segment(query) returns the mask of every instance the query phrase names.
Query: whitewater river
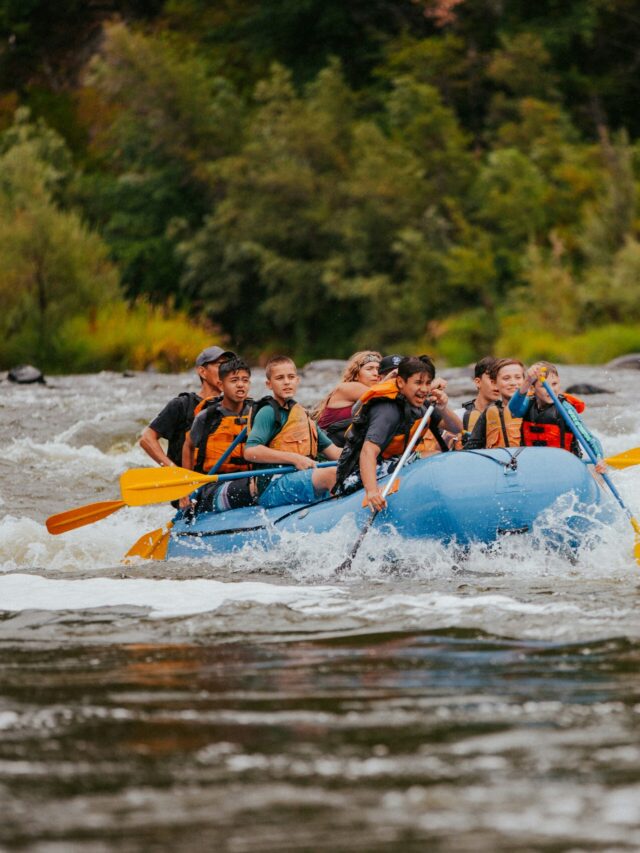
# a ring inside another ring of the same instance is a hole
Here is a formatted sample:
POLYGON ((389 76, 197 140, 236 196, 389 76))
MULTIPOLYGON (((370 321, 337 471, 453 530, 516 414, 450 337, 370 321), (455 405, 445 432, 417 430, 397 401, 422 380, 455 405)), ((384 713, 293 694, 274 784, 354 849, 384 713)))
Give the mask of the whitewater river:
MULTIPOLYGON (((624 515, 573 561, 546 551, 544 539, 512 539, 490 553, 474 550, 467 560, 436 544, 385 543, 372 532, 350 572, 338 579, 334 575, 356 532, 347 517, 333 535, 299 538, 268 554, 252 548, 235 556, 122 566, 121 557, 137 538, 173 516, 166 506, 125 509, 102 521, 55 538, 46 534, 46 516, 81 504, 119 498, 117 478, 124 469, 149 463, 135 442, 142 428, 173 394, 195 386, 191 375, 107 374, 50 378, 46 386, 0 385, 0 849, 47 853, 90 851, 556 851, 636 851, 640 849, 640 570, 632 558, 632 529, 624 515)), ((577 367, 562 370, 563 383, 591 382, 610 392, 587 397, 586 421, 600 437, 609 456, 640 444, 639 372, 577 367)), ((339 375, 337 368, 307 370, 299 399, 311 403, 339 375)), ((640 467, 612 474, 632 512, 640 515, 640 467)), ((448 372, 456 401, 471 396, 467 371, 448 372)), ((263 375, 255 374, 254 396, 263 394, 263 375)))

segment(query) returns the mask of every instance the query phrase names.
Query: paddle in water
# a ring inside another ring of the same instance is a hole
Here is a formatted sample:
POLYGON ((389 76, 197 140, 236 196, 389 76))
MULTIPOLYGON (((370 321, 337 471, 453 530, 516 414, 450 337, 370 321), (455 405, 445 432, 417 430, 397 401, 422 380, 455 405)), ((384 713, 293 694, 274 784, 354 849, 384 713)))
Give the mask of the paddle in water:
MULTIPOLYGON (((432 403, 426 411, 403 453, 398 463, 391 476, 385 485, 382 492, 382 498, 386 498, 392 491, 401 469, 412 452, 420 437, 427 426, 435 407, 432 403)), ((340 574, 349 569, 353 562, 367 533, 371 527, 378 513, 376 510, 372 510, 370 515, 365 522, 355 543, 350 553, 340 566, 337 567, 336 574, 340 574)))
POLYGON ((640 464, 640 448, 634 448, 623 452, 615 456, 605 458, 605 461, 608 466, 618 469, 622 469, 640 464))
POLYGON ((138 557, 147 560, 162 560, 165 558, 170 536, 170 530, 174 521, 169 521, 162 527, 146 533, 136 541, 132 547, 128 550, 123 559, 124 564, 128 562, 130 557, 138 557))
MULTIPOLYGON (((57 535, 79 527, 93 523, 110 515, 131 504, 122 500, 100 502, 86 505, 52 515, 46 521, 47 531, 53 535, 57 535)), ((246 427, 234 440, 210 471, 210 475, 215 473, 226 460, 238 444, 246 438, 246 427)), ((158 531, 152 533, 161 533, 166 528, 162 528, 158 531)))
MULTIPOLYGON (((165 559, 173 520, 162 527, 147 533, 138 539, 125 555, 123 562, 127 562, 129 557, 140 557, 144 559, 165 559)), ((247 433, 246 426, 237 436, 209 471, 209 475, 215 474, 226 461, 236 447, 246 439, 247 433)), ((180 512, 176 517, 180 518, 180 512)))
MULTIPOLYGON (((572 432, 591 461, 595 465, 599 462, 593 450, 589 444, 584 438, 573 422, 567 411, 547 381, 541 376, 543 386, 555 404, 556 408, 563 418, 567 426, 572 432)), ((640 566, 640 524, 631 512, 624 502, 617 489, 606 473, 599 474, 620 506, 627 516, 635 532, 634 557, 640 566)))

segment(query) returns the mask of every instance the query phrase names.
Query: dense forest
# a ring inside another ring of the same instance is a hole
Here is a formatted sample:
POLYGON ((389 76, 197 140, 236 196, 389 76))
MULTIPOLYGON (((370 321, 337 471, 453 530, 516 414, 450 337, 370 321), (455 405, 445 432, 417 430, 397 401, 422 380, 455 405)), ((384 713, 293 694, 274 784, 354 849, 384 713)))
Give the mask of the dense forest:
POLYGON ((0 364, 32 359, 49 369, 78 370, 131 366, 185 367, 200 344, 222 340, 255 360, 281 350, 300 358, 341 357, 362 346, 391 351, 429 351, 448 364, 463 364, 487 353, 597 362, 640 347, 640 226, 638 200, 640 165, 640 3, 634 0, 261 0, 0 0, 0 364))

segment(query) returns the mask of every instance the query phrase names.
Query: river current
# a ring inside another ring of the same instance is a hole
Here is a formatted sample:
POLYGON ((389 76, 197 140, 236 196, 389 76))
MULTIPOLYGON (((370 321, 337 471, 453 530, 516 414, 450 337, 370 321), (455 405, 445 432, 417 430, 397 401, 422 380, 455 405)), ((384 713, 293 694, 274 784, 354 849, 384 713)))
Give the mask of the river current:
MULTIPOLYGON (((348 574, 334 575, 358 532, 347 517, 333 534, 299 537, 268 553, 252 548, 233 556, 122 565, 121 558, 137 538, 172 518, 167 506, 126 508, 101 521, 53 538, 43 524, 47 516, 78 505, 119 498, 117 478, 124 469, 151 463, 136 444, 141 430, 173 394, 196 387, 193 375, 103 374, 49 378, 47 386, 0 384, 0 837, 0 849, 49 853, 101 851, 507 851, 635 851, 640 849, 640 569, 632 557, 632 528, 623 514, 572 559, 547 549, 544 536, 511 538, 490 551, 476 548, 466 557, 435 543, 411 543, 372 531, 348 574)), ((560 369, 563 385, 587 381, 609 392, 588 396, 584 418, 612 455, 640 445, 638 371, 575 366, 560 369)), ((299 400, 310 404, 338 379, 340 364, 311 365, 304 373, 299 400)), ((611 473, 631 512, 640 516, 640 467, 611 473)), ((473 396, 468 370, 445 371, 455 403, 473 396)), ((264 375, 255 371, 253 396, 262 395, 264 375)))

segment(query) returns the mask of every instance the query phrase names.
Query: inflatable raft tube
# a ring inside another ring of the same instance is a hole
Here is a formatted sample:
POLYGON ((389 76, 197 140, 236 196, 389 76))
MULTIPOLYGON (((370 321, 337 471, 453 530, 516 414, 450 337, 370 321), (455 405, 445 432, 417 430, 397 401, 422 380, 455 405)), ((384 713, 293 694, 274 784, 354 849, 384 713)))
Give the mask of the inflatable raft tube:
MULTIPOLYGON (((435 539, 447 544, 454 541, 462 546, 477 542, 489 545, 508 535, 530 533, 540 515, 564 495, 573 495, 571 515, 562 517, 563 544, 575 547, 586 530, 593 524, 613 517, 613 506, 593 477, 588 466, 572 454, 560 449, 535 447, 454 452, 439 454, 407 464, 400 474, 400 489, 388 498, 388 508, 376 517, 373 526, 391 525, 398 534, 411 539, 435 539)), ((248 545, 265 548, 277 545, 283 533, 329 532, 348 514, 352 514, 358 526, 362 525, 370 510, 362 507, 363 489, 352 494, 307 505, 289 505, 270 509, 248 507, 221 513, 203 513, 190 522, 180 518, 173 522, 166 558, 206 556, 211 553, 231 553, 248 545)))

